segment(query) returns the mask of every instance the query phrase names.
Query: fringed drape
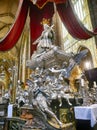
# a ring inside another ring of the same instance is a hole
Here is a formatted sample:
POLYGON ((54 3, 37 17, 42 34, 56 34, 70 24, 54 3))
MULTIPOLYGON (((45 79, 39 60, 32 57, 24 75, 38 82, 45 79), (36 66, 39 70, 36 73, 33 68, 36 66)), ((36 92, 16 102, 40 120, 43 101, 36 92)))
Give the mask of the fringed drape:
POLYGON ((38 8, 43 8, 46 4, 48 1, 49 0, 37 0, 37 3, 36 4, 38 8))
POLYGON ((69 0, 65 3, 60 4, 56 4, 57 10, 61 19, 68 31, 74 38, 79 39, 83 39, 85 40, 90 38, 95 35, 97 35, 96 30, 95 31, 95 32, 90 31, 84 27, 84 26, 81 22, 76 15, 74 11, 73 6, 70 0, 69 0))
POLYGON ((17 12, 18 14, 15 21, 10 30, 7 34, 0 42, 0 51, 6 51, 12 48, 13 48, 13 45, 14 47, 19 38, 22 32, 23 28, 24 27, 27 15, 29 3, 28 0, 20 0, 19 5, 19 7, 17 11, 19 12, 17 12))
POLYGON ((62 3, 64 3, 68 0, 37 0, 36 4, 38 8, 39 6, 40 10, 42 8, 49 2, 53 2, 57 4, 62 3))
POLYGON ((33 41, 35 41, 41 34, 43 29, 43 25, 41 23, 43 19, 43 18, 50 19, 51 22, 54 12, 53 3, 48 3, 41 9, 40 9, 36 6, 32 4, 30 4, 30 28, 31 40, 32 46, 31 44, 32 48, 32 54, 33 52, 36 48, 36 45, 33 45, 33 41))

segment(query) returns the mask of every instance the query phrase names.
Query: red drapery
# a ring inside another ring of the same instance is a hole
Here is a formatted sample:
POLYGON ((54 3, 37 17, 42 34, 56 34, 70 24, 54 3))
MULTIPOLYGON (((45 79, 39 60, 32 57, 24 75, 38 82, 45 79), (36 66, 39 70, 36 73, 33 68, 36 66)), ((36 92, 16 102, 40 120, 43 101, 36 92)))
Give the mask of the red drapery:
MULTIPOLYGON (((54 1, 56 4, 57 10, 60 16, 62 21, 70 34, 77 39, 88 39, 95 35, 97 35, 97 29, 93 32, 90 31, 84 27, 84 26, 77 17, 74 12, 74 10, 72 4, 70 0, 49 0, 48 1, 40 10, 37 5, 33 5, 33 3, 31 1, 27 0, 20 0, 18 12, 18 14, 14 23, 7 35, 0 41, 0 51, 6 51, 14 47, 18 40, 23 30, 23 28, 25 24, 26 19, 28 11, 28 7, 30 10, 30 27, 31 43, 35 40, 40 36, 43 29, 41 24, 40 24, 43 18, 49 19, 51 20, 54 13, 54 9, 53 2, 50 1, 54 1), (60 2, 64 1, 63 2, 63 3, 60 2)), ((31 44, 33 45, 31 45, 32 52, 36 49, 36 45, 31 44)), ((48 0, 46 0, 41 1, 45 3, 48 0)), ((42 2, 41 4, 43 4, 42 2)))
POLYGON ((37 7, 42 8, 45 6, 48 1, 49 0, 37 0, 37 4, 36 2, 37 7))
MULTIPOLYGON (((50 19, 51 22, 52 18, 52 17, 54 13, 53 3, 47 3, 41 10, 36 6, 32 4, 30 4, 30 29, 31 39, 31 43, 34 41, 40 36, 43 29, 43 26, 41 24, 43 18, 50 19)), ((32 49, 32 52, 36 49, 36 45, 31 44, 33 45, 31 45, 32 49)))
POLYGON ((92 32, 86 29, 84 26, 75 14, 73 7, 73 6, 70 0, 69 0, 64 4, 65 3, 61 4, 56 4, 57 9, 61 19, 68 31, 74 38, 79 39, 83 39, 85 40, 90 38, 95 35, 97 35, 96 31, 94 32, 92 32))
POLYGON ((55 2, 56 4, 63 3, 64 3, 68 0, 47 0, 50 2, 55 2))
POLYGON ((24 27, 27 15, 29 3, 28 0, 20 0, 19 7, 17 11, 19 12, 17 12, 18 14, 14 23, 7 35, 0 41, 0 51, 6 51, 10 49, 14 46, 15 46, 15 45, 19 38, 22 32, 23 28, 24 27))
POLYGON ((36 4, 39 8, 43 8, 48 2, 55 2, 56 4, 60 3, 64 3, 68 0, 37 0, 36 4))
MULTIPOLYGON (((38 8, 39 6, 40 10, 42 8, 49 2, 55 2, 56 4, 60 3, 64 3, 68 0, 37 0, 36 4, 38 8)), ((34 0, 32 0, 32 1, 33 1, 34 0)))

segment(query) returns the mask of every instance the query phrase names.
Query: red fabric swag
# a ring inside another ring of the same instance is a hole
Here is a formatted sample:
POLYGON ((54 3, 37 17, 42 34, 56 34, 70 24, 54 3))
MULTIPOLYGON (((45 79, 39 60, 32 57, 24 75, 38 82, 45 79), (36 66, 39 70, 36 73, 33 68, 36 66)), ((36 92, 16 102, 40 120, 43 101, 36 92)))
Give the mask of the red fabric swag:
MULTIPOLYGON (((47 1, 47 0, 40 0, 40 2, 44 2, 40 4, 43 5, 43 3, 47 2, 42 8, 41 9, 39 8, 35 5, 29 0, 20 0, 18 11, 18 14, 14 23, 7 35, 0 41, 0 51, 6 51, 13 48, 17 42, 22 32, 26 21, 28 10, 29 7, 30 9, 30 29, 31 43, 37 39, 41 34, 43 29, 42 25, 40 24, 43 18, 50 19, 51 21, 54 13, 54 7, 53 2, 48 2, 47 1)), ((61 19, 68 31, 74 38, 79 39, 83 39, 85 40, 90 38, 95 35, 97 35, 97 29, 93 32, 90 31, 83 26, 85 25, 83 25, 75 14, 73 7, 73 6, 70 0, 48 0, 49 1, 53 1, 56 2, 56 7, 60 17, 61 17, 61 19), (60 3, 57 3, 58 2, 60 3)), ((31 44, 32 54, 35 49, 36 51, 36 45, 32 45, 31 44)))
POLYGON ((57 9, 61 19, 68 31, 74 38, 79 39, 83 39, 85 40, 90 38, 95 35, 97 35, 97 34, 96 32, 92 32, 86 29, 82 23, 81 22, 76 15, 74 11, 73 6, 70 0, 69 0, 64 4, 65 3, 61 4, 56 4, 57 9))
POLYGON ((18 14, 14 23, 7 35, 0 41, 0 51, 6 51, 10 49, 14 46, 15 46, 15 45, 19 38, 22 32, 23 28, 25 24, 26 19, 28 10, 28 4, 29 6, 28 1, 29 0, 20 0, 19 7, 17 11, 18 11, 18 14))

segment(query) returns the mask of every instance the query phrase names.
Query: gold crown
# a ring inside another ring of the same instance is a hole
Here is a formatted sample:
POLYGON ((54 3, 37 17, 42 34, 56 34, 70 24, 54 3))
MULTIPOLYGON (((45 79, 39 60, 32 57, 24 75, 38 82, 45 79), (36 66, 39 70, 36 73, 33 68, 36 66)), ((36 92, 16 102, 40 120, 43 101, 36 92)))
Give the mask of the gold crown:
POLYGON ((44 25, 45 24, 50 25, 50 19, 43 18, 41 24, 44 25))

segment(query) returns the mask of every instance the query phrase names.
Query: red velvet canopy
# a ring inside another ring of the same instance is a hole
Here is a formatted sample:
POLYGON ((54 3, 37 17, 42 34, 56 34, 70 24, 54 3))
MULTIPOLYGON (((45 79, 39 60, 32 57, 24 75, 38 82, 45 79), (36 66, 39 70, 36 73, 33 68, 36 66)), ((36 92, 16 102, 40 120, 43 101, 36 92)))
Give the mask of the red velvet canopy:
MULTIPOLYGON (((40 36, 43 29, 41 24, 40 24, 43 18, 50 19, 51 21, 54 13, 54 6, 53 2, 55 3, 57 10, 62 21, 70 34, 75 38, 80 39, 84 39, 84 40, 88 39, 97 34, 96 31, 97 29, 95 29, 95 32, 94 32, 87 30, 77 17, 74 12, 74 10, 72 4, 70 0, 37 0, 36 4, 33 4, 32 0, 19 0, 19 6, 18 11, 17 9, 18 14, 15 21, 14 22, 11 28, 7 34, 0 42, 0 51, 6 51, 11 49, 14 47, 18 40, 21 35, 22 32, 25 24, 28 12, 28 8, 29 9, 30 25, 30 30, 31 40, 31 44, 35 40, 40 36)), ((36 48, 36 46, 32 44, 32 53, 36 48)))
POLYGON ((28 9, 28 1, 26 0, 20 0, 19 5, 18 12, 17 10, 17 15, 16 19, 11 28, 7 34, 0 42, 0 51, 6 51, 14 47, 19 38, 21 34, 26 20, 28 9))

